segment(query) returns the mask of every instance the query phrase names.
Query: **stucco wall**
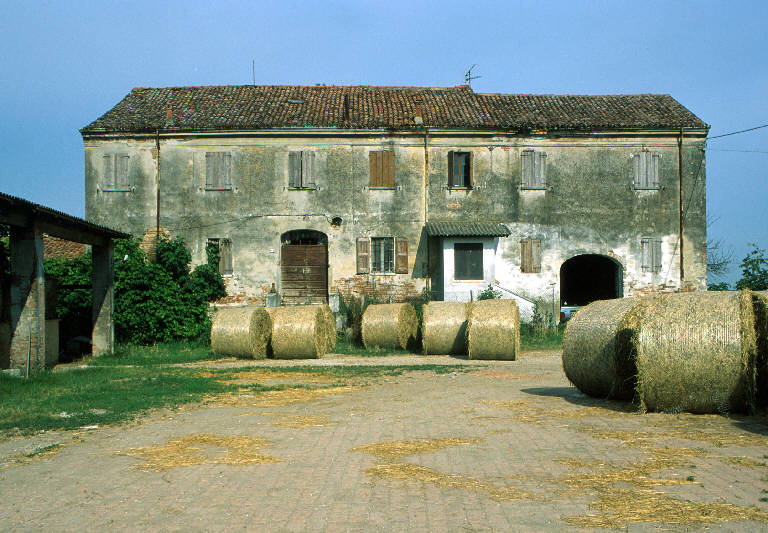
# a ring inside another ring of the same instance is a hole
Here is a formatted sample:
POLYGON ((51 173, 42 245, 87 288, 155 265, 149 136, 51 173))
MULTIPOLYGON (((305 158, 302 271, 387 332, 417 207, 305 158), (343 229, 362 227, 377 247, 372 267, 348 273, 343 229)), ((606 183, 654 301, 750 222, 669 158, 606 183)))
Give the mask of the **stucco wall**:
MULTIPOLYGON (((230 291, 258 297, 274 283, 280 287, 280 234, 293 229, 313 229, 327 234, 329 246, 329 288, 362 282, 356 274, 355 247, 357 237, 395 236, 408 238, 409 273, 364 276, 378 284, 393 284, 418 293, 428 277, 427 256, 431 256, 434 282, 443 283, 445 264, 434 257, 440 239, 427 239, 423 229, 425 220, 479 220, 501 222, 510 228, 511 236, 499 239, 495 255, 494 278, 501 286, 535 299, 557 287, 560 265, 570 257, 585 253, 611 256, 623 266, 624 294, 680 288, 678 143, 675 135, 590 135, 567 137, 433 132, 429 135, 359 134, 344 135, 312 134, 286 136, 273 134, 185 136, 168 133, 160 136, 160 224, 189 244, 195 264, 204 261, 207 238, 230 238, 233 246, 234 273, 228 281, 230 291), (288 190, 288 152, 305 149, 316 153, 316 190, 288 190), (634 190, 631 154, 643 149, 660 152, 660 190, 634 190), (534 149, 547 152, 547 190, 520 190, 521 150, 534 149), (205 190, 205 153, 222 150, 232 154, 232 190, 220 191, 205 190), (394 149, 396 185, 392 190, 369 189, 369 151, 394 149), (467 191, 447 188, 449 150, 464 150, 473 152, 473 188, 467 191), (643 272, 640 266, 642 237, 662 239, 663 267, 659 273, 643 272), (520 273, 520 239, 541 239, 541 273, 520 273), (335 216, 342 220, 338 226, 331 223, 335 216)), ((86 215, 89 220, 140 236, 155 226, 158 159, 154 136, 101 138, 93 135, 85 139, 86 215), (102 155, 117 152, 130 156, 131 191, 105 191, 102 186, 102 155)), ((703 289, 706 281, 705 174, 702 141, 689 138, 683 143, 683 183, 686 208, 684 243, 686 288, 703 289)))

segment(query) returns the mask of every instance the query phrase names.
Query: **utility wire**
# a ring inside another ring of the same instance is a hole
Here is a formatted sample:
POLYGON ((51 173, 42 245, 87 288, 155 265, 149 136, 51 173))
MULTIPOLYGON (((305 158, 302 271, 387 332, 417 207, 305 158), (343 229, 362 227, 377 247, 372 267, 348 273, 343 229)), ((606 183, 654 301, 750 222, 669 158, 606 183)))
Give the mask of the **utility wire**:
POLYGON ((768 127, 768 124, 764 125, 763 125, 741 130, 728 133, 712 137, 708 137, 707 140, 711 140, 723 137, 739 134, 752 131, 759 129, 768 127))
POLYGON ((768 154, 768 151, 752 150, 748 150, 726 149, 714 149, 710 148, 707 151, 733 152, 746 153, 751 153, 768 154))

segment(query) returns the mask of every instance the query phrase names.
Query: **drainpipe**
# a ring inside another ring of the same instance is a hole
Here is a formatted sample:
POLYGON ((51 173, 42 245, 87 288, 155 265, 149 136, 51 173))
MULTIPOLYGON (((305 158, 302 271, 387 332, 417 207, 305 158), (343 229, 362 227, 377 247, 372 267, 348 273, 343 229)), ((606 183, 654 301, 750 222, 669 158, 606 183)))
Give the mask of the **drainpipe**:
POLYGON ((157 154, 156 177, 156 241, 159 241, 160 235, 160 160, 160 147, 159 128, 156 132, 156 148, 157 154))
POLYGON ((678 139, 678 163, 679 185, 679 240, 680 262, 680 288, 682 289, 684 286, 685 273, 684 268, 684 243, 683 239, 684 225, 684 205, 683 182, 683 139, 684 131, 681 127, 678 139))
MULTIPOLYGON (((424 130, 424 224, 426 225, 428 218, 429 186, 429 154, 428 150, 429 146, 429 132, 427 127, 424 130)), ((427 234, 426 241, 427 267, 426 278, 428 278, 430 282, 430 291, 431 289, 431 274, 429 237, 427 234)))

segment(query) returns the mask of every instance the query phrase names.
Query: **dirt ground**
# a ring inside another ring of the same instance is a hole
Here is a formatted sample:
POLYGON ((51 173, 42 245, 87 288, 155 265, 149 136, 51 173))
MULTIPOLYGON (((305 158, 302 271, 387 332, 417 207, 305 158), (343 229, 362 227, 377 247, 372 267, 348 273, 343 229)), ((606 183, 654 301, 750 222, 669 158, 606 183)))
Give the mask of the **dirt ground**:
MULTIPOLYGON (((587 531, 611 528, 629 531, 768 531, 768 421, 765 415, 750 417, 636 414, 630 405, 587 398, 569 385, 562 371, 559 352, 527 352, 517 361, 467 361, 461 358, 406 356, 379 358, 333 357, 315 362, 320 365, 440 363, 457 365, 457 371, 440 374, 424 371, 357 380, 340 387, 313 374, 268 373, 244 369, 237 382, 302 383, 329 388, 226 395, 173 411, 159 412, 132 423, 0 441, 0 523, 4 531, 160 530, 165 531, 587 531)), ((226 360, 215 364, 232 367, 243 363, 226 360)), ((266 361, 273 366, 308 363, 266 361)))

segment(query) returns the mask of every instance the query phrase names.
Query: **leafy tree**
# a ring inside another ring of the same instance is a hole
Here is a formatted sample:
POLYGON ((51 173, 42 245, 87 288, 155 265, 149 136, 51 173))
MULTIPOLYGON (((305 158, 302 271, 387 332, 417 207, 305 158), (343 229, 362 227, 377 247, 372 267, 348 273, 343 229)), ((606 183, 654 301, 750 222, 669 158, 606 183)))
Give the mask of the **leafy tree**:
POLYGON ((730 285, 726 282, 721 282, 717 283, 712 283, 708 284, 708 287, 707 287, 709 291, 726 291, 730 290, 730 285))
POLYGON ((736 289, 768 290, 768 258, 766 258, 766 250, 759 248, 756 244, 751 243, 753 249, 745 256, 740 265, 742 272, 742 277, 736 284, 736 289))

